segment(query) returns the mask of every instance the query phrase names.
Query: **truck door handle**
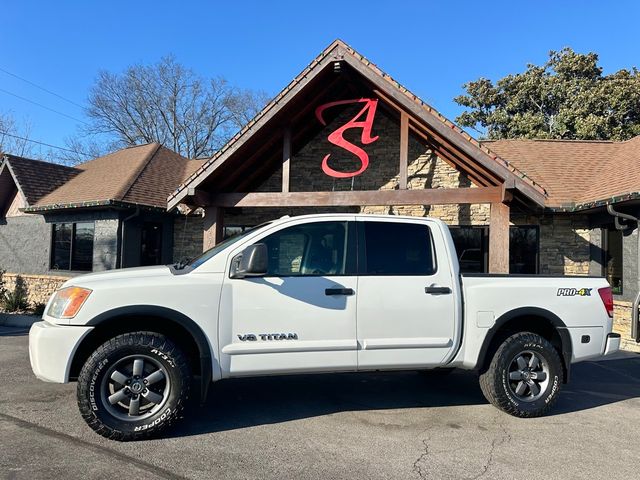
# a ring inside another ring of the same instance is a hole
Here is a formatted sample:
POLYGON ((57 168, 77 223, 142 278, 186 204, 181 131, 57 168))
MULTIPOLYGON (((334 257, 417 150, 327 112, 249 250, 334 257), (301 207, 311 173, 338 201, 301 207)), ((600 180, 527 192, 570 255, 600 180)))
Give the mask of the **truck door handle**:
POLYGON ((437 295, 442 294, 450 294, 451 292, 451 288, 432 285, 432 286, 425 287, 425 293, 429 294, 433 294, 437 295))
POLYGON ((350 288, 329 288, 325 289, 325 295, 329 296, 336 295, 345 295, 347 296, 354 295, 354 290, 350 288))

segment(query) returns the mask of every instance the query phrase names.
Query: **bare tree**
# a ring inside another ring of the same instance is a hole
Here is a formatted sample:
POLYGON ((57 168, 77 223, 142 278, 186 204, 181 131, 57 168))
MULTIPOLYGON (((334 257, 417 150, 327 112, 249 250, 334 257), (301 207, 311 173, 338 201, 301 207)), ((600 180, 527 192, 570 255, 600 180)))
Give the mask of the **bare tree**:
POLYGON ((222 77, 206 80, 177 62, 171 55, 152 65, 133 65, 120 74, 101 71, 89 95, 87 114, 93 123, 86 133, 114 139, 117 146, 125 146, 156 141, 187 157, 194 158, 212 155, 235 131, 261 108, 266 95, 233 88, 222 77))
POLYGON ((24 122, 20 126, 12 115, 6 113, 0 115, 0 153, 8 153, 20 156, 26 156, 31 154, 33 150, 33 145, 29 140, 31 130, 31 126, 29 122, 24 122))
POLYGON ((251 90, 243 89, 235 89, 229 99, 227 105, 231 116, 231 120, 233 127, 240 129, 246 125, 268 102, 271 98, 265 92, 261 91, 256 92, 251 90))
POLYGON ((119 145, 107 143, 99 141, 94 137, 80 134, 70 136, 65 139, 65 150, 61 150, 54 152, 50 155, 55 157, 57 162, 67 165, 72 166, 79 164, 104 155, 119 148, 119 145))

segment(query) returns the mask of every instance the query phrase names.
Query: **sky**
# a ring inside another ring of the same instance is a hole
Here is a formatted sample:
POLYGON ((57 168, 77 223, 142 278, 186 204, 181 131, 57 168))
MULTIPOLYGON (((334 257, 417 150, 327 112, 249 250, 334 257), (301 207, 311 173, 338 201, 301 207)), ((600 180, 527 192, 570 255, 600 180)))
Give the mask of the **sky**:
POLYGON ((31 139, 65 147, 65 139, 75 134, 86 117, 82 108, 99 70, 122 72, 128 65, 154 63, 169 53, 202 76, 222 76, 239 87, 263 90, 274 96, 335 38, 342 39, 452 121, 462 110, 452 99, 463 92, 462 84, 483 77, 494 80, 525 70, 528 63, 544 64, 549 51, 569 46, 578 52, 598 52, 605 73, 640 65, 640 39, 638 35, 639 1, 525 1, 346 1, 171 1, 158 0, 60 1, 0 0, 2 31, 0 38, 0 114, 11 114, 20 124, 29 123, 31 139), (11 75, 16 75, 67 99, 66 101, 11 75))

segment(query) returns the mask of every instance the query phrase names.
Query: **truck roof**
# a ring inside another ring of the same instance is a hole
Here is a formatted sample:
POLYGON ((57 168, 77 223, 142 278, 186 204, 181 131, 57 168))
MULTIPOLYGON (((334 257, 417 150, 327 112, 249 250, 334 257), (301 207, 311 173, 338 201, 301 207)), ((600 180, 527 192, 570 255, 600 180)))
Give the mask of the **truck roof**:
POLYGON ((391 218, 394 219, 404 219, 414 221, 419 220, 437 223, 443 223, 440 219, 429 217, 422 217, 403 215, 379 214, 353 213, 322 213, 320 214, 288 215, 273 220, 273 223, 279 223, 294 219, 318 218, 331 217, 338 217, 351 218, 355 217, 366 218, 378 218, 387 220, 391 218))

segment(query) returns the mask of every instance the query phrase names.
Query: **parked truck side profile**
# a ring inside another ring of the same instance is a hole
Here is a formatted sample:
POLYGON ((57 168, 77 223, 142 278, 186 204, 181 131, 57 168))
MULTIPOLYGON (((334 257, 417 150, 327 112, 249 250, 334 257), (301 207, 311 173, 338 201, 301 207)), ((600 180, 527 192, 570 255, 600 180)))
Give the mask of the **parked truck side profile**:
POLYGON ((426 218, 346 214, 325 214, 278 219, 226 240, 197 258, 170 266, 136 268, 84 275, 67 281, 50 299, 42 319, 30 330, 29 347, 32 370, 41 380, 64 383, 77 379, 78 406, 84 419, 99 435, 118 440, 133 440, 156 434, 180 417, 189 396, 193 377, 198 380, 200 400, 205 398, 211 383, 234 377, 340 371, 464 369, 477 371, 484 396, 496 407, 519 418, 545 415, 553 406, 573 364, 618 351, 621 336, 612 332, 613 298, 607 281, 598 277, 521 276, 461 273, 451 235, 442 221, 426 218))

